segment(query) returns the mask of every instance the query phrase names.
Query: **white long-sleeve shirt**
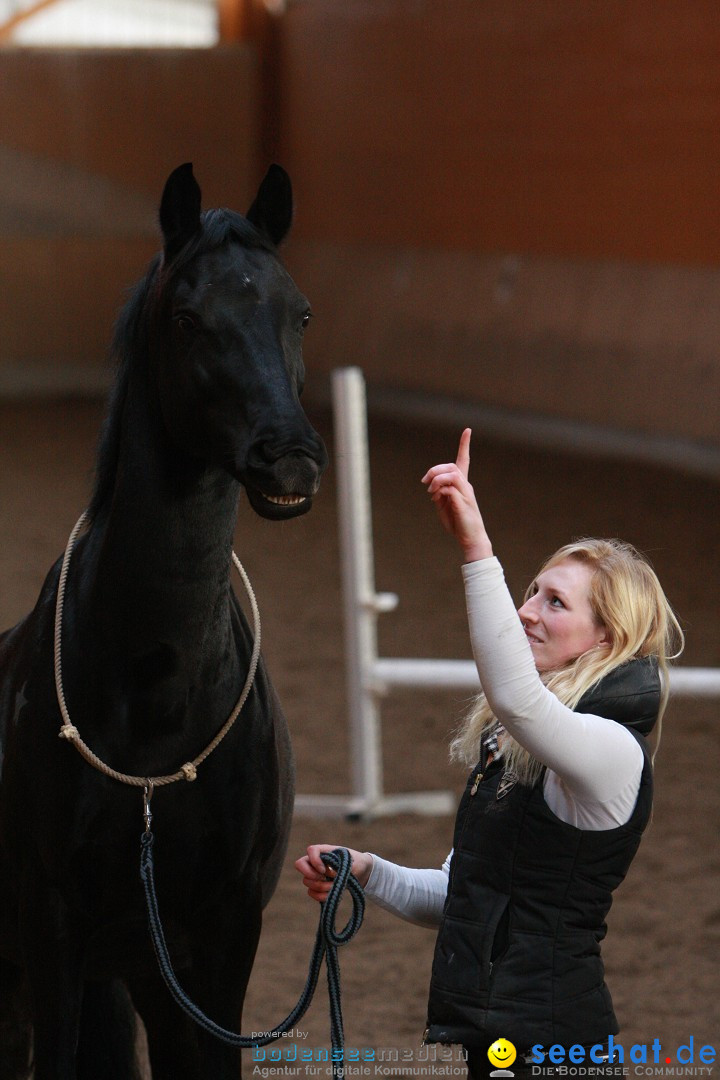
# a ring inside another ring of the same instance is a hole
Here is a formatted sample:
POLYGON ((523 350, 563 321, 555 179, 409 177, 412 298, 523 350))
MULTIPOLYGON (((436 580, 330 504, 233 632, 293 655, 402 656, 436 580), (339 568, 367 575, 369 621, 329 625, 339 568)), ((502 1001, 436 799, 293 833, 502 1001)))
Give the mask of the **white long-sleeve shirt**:
MULTIPOLYGON (((543 792, 548 807, 562 821, 583 830, 602 830, 616 828, 629 820, 637 798, 644 761, 642 749, 628 730, 610 719, 571 710, 543 685, 535 666, 534 657, 505 581, 500 561, 493 557, 464 565, 463 569, 471 643, 482 687, 494 715, 517 741, 546 767, 543 792)), ((440 921, 447 891, 451 852, 440 869, 411 869, 373 856, 373 867, 365 890, 367 896, 383 908, 417 925, 436 926, 440 921)))

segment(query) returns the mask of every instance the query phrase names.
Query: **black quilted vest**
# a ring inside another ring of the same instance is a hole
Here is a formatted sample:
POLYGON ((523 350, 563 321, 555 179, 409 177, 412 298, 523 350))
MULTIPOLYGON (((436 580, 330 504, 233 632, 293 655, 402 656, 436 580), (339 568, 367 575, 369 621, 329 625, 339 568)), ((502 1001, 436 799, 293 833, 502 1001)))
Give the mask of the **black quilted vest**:
POLYGON ((543 774, 533 788, 516 784, 503 794, 503 762, 494 760, 478 782, 479 769, 472 772, 458 810, 447 899, 435 949, 429 998, 426 1042, 459 1043, 469 1047, 485 1047, 501 1036, 523 1051, 537 1044, 592 1045, 619 1031, 605 979, 600 950, 613 891, 625 877, 650 815, 652 800, 652 771, 643 735, 652 728, 658 713, 660 686, 656 666, 652 660, 633 660, 614 671, 582 699, 575 710, 605 716, 629 727, 642 746, 645 762, 637 801, 630 820, 623 826, 601 831, 585 831, 560 821, 543 800, 543 774))

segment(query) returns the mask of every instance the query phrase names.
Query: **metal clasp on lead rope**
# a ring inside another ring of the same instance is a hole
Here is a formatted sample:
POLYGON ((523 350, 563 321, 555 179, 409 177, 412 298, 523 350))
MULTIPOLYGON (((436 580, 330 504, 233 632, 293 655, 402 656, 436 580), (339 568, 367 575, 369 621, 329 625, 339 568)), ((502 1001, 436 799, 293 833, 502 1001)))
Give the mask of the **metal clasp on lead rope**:
POLYGON ((143 791, 143 815, 145 823, 145 832, 150 833, 152 818, 151 806, 151 802, 154 790, 154 783, 148 779, 143 791))

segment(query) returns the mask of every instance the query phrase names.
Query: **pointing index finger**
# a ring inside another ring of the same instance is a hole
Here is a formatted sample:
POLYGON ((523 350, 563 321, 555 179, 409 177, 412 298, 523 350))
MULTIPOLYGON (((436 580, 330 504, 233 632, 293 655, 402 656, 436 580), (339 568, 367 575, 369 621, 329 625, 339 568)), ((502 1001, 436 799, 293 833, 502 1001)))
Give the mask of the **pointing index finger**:
POLYGON ((461 434, 456 462, 458 468, 466 479, 468 478, 470 459, 470 442, 472 433, 470 428, 465 428, 461 434))

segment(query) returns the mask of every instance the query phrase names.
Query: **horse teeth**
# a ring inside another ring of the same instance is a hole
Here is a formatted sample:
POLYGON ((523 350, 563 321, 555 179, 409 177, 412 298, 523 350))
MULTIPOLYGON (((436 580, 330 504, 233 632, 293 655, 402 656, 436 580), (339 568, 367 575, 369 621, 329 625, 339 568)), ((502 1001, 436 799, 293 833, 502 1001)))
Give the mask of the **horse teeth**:
POLYGON ((265 499, 273 503, 281 505, 296 505, 306 501, 306 497, 299 495, 291 495, 275 496, 262 493, 265 499))

